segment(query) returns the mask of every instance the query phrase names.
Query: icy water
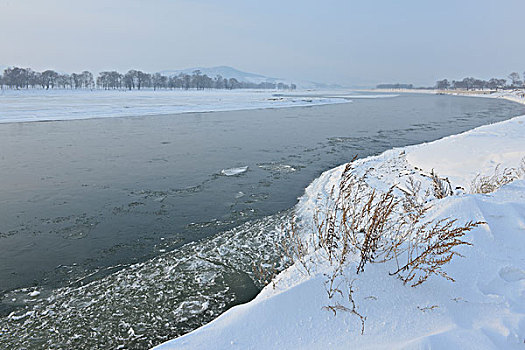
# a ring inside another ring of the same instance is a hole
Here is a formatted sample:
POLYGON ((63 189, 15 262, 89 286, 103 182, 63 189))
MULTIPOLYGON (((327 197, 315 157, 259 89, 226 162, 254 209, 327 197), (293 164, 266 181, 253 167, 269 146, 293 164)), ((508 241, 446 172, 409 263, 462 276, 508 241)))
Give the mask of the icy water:
POLYGON ((525 113, 524 106, 501 100, 429 95, 402 95, 397 97, 368 99, 352 99, 352 103, 309 107, 51 122, 0 124, 0 291, 3 295, 0 308, 0 348, 112 348, 146 348, 185 333, 209 321, 233 305, 250 300, 261 288, 260 276, 253 273, 253 265, 278 261, 274 247, 280 228, 306 186, 323 171, 345 162, 357 154, 361 157, 379 153, 390 148, 429 141, 525 113))

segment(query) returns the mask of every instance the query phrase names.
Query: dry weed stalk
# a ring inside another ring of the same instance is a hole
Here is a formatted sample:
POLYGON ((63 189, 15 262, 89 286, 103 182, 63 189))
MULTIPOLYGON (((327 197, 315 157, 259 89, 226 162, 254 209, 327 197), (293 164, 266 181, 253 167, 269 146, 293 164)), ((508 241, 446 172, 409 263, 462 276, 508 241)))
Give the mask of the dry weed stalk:
POLYGON ((407 189, 404 193, 404 197, 401 202, 402 204, 402 209, 401 224, 406 227, 413 227, 419 223, 425 216, 428 211, 431 207, 427 202, 427 200, 424 195, 421 195, 421 182, 417 181, 410 177, 406 183, 407 189))
MULTIPOLYGON (((361 334, 365 334, 365 325, 366 317, 359 313, 357 306, 354 299, 354 285, 355 279, 349 282, 346 278, 344 278, 348 285, 348 290, 346 295, 350 308, 336 301, 333 305, 329 305, 323 306, 323 309, 331 311, 334 313, 334 316, 337 316, 337 311, 342 311, 349 312, 353 314, 358 317, 361 322, 361 334)), ((338 288, 333 291, 336 291, 343 299, 345 296, 344 292, 338 288)), ((324 284, 333 283, 334 279, 333 276, 324 284)), ((327 288, 328 295, 331 300, 335 294, 330 295, 331 291, 327 288)))
POLYGON ((456 220, 452 220, 448 218, 439 220, 430 224, 425 224, 418 230, 418 234, 414 237, 415 241, 408 247, 406 256, 407 262, 389 275, 397 275, 405 284, 414 281, 410 286, 415 287, 425 282, 432 275, 439 275, 451 281, 455 281, 441 268, 446 264, 450 262, 454 256, 463 256, 452 249, 462 245, 473 245, 463 239, 465 234, 485 222, 474 222, 470 221, 461 226, 455 226, 456 220))
POLYGON ((441 178, 436 174, 432 168, 431 174, 430 172, 430 177, 432 181, 432 187, 434 196, 438 199, 442 199, 453 194, 453 192, 451 184, 448 178, 441 178))
POLYGON ((364 333, 366 317, 359 312, 354 299, 354 279, 349 284, 346 268, 349 262, 359 259, 359 263, 357 267, 356 274, 363 272, 366 264, 375 261, 387 252, 385 236, 394 228, 394 220, 390 219, 399 201, 394 197, 394 186, 385 193, 379 193, 369 187, 365 181, 367 172, 360 178, 353 174, 351 162, 344 169, 339 186, 332 188, 325 204, 314 213, 315 239, 316 246, 322 253, 319 257, 330 264, 331 268, 330 273, 326 274, 325 288, 329 299, 334 301, 323 308, 333 312, 342 311, 349 312, 357 316, 361 322, 361 333, 364 333), (341 303, 336 296, 347 302, 341 303))
POLYGON ((363 272, 366 264, 384 255, 387 250, 386 242, 383 238, 394 229, 395 221, 390 219, 399 202, 394 195, 394 187, 390 188, 386 193, 379 194, 368 186, 365 180, 367 173, 360 177, 355 176, 352 172, 351 162, 349 163, 343 172, 337 192, 335 186, 331 191, 325 205, 314 213, 314 221, 317 246, 325 252, 325 256, 329 263, 334 266, 334 272, 342 269, 350 255, 356 254, 360 257, 356 273, 363 272))
POLYGON ((308 241, 301 236, 297 227, 295 215, 294 217, 293 215, 288 224, 288 229, 283 224, 281 227, 281 232, 286 233, 281 236, 280 242, 276 243, 276 248, 281 251, 281 261, 285 261, 288 266, 298 262, 303 269, 305 273, 309 275, 311 274, 311 269, 313 265, 309 262, 312 260, 308 258, 310 247, 308 241))
POLYGON ((407 259, 410 260, 414 251, 414 241, 413 237, 416 237, 420 231, 424 230, 430 224, 424 220, 425 216, 431 207, 420 193, 421 191, 421 183, 410 176, 406 184, 406 190, 398 186, 402 191, 404 196, 401 202, 402 206, 401 211, 402 214, 397 217, 397 226, 395 229, 395 233, 390 239, 390 244, 385 255, 384 261, 394 259, 399 267, 400 265, 399 260, 407 253, 407 259))
POLYGON ((378 200, 374 202, 375 196, 375 191, 372 191, 366 204, 365 204, 363 213, 366 218, 365 224, 359 232, 363 232, 362 245, 358 240, 357 247, 360 252, 360 260, 357 269, 357 274, 364 271, 365 265, 370 262, 374 262, 385 250, 386 244, 384 237, 386 232, 393 228, 390 218, 398 202, 395 198, 393 193, 394 187, 391 187, 387 192, 380 195, 378 200))
MULTIPOLYGON (((405 284, 417 278, 410 286, 414 287, 421 284, 434 274, 441 276, 449 280, 455 281, 441 269, 456 255, 462 256, 453 249, 461 245, 472 245, 463 238, 466 233, 485 222, 468 222, 463 225, 456 225, 456 220, 449 218, 433 221, 425 220, 426 214, 431 208, 420 194, 422 184, 409 177, 407 184, 408 189, 404 191, 402 214, 399 220, 399 227, 398 232, 391 244, 391 249, 387 254, 389 258, 394 258, 398 266, 397 270, 389 275, 398 275, 405 284), (399 260, 406 261, 400 266, 399 260)), ((438 180, 440 178, 433 173, 438 180)), ((435 180, 432 185, 435 186, 435 180)))
MULTIPOLYGON (((356 280, 352 280, 348 285, 348 290, 347 294, 349 305, 350 307, 345 306, 338 302, 336 302, 332 305, 327 305, 322 308, 333 312, 335 317, 337 315, 337 311, 349 312, 353 314, 359 318, 361 323, 361 334, 364 334, 366 317, 359 313, 353 296, 354 291, 353 286, 353 282, 356 280)), ((339 293, 344 297, 343 293, 339 289, 339 293)))
POLYGON ((271 283, 274 290, 276 286, 276 282, 275 278, 279 271, 276 264, 274 263, 270 265, 266 264, 268 266, 264 266, 261 263, 252 265, 252 270, 256 279, 262 283, 263 285, 267 285, 271 283))
POLYGON ((525 176, 525 156, 521 161, 520 165, 515 168, 505 168, 502 170, 500 170, 500 165, 497 165, 492 175, 483 176, 479 174, 475 177, 471 183, 470 188, 470 193, 477 193, 486 194, 494 192, 502 186, 512 182, 524 176, 525 176))

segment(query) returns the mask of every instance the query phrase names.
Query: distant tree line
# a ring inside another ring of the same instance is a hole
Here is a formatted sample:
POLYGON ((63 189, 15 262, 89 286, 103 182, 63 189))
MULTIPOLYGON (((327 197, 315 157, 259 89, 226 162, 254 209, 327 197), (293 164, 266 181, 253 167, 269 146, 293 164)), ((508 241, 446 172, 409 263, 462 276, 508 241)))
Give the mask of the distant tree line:
MULTIPOLYGON (((515 72, 508 75, 509 83, 506 79, 496 78, 492 78, 488 80, 477 79, 472 77, 468 77, 458 81, 454 80, 450 81, 446 79, 441 80, 436 82, 435 88, 442 90, 453 89, 476 90, 491 89, 489 90, 506 89, 525 88, 524 81, 520 77, 519 73, 515 72)), ((525 71, 523 75, 525 79, 525 71)))
POLYGON ((492 78, 489 80, 484 80, 471 77, 468 77, 461 80, 454 80, 450 81, 447 79, 437 81, 434 87, 419 87, 415 88, 412 84, 380 84, 375 87, 379 89, 432 89, 434 88, 442 90, 452 89, 471 90, 482 90, 487 89, 491 90, 525 88, 525 72, 523 72, 523 81, 521 78, 519 73, 514 72, 508 75, 508 83, 506 79, 496 78, 492 78))
POLYGON ((77 74, 78 73, 68 74, 60 74, 52 70, 47 70, 39 73, 28 68, 11 67, 4 70, 3 74, 0 74, 0 86, 16 89, 40 88, 44 89, 57 88, 93 88, 94 86, 93 74, 87 71, 77 74))
POLYGON ((259 83, 243 82, 233 78, 225 78, 220 75, 212 78, 198 70, 194 71, 191 75, 182 73, 178 75, 166 76, 159 73, 150 74, 137 70, 130 70, 124 74, 114 71, 101 71, 95 80, 91 72, 85 70, 81 73, 61 74, 51 70, 40 72, 34 71, 29 68, 10 67, 4 70, 3 74, 0 74, 0 88, 21 89, 37 88, 44 89, 100 89, 109 90, 117 89, 140 90, 145 88, 162 89, 182 89, 186 90, 193 89, 201 90, 208 89, 266 89, 295 90, 297 85, 291 84, 264 82, 259 83))

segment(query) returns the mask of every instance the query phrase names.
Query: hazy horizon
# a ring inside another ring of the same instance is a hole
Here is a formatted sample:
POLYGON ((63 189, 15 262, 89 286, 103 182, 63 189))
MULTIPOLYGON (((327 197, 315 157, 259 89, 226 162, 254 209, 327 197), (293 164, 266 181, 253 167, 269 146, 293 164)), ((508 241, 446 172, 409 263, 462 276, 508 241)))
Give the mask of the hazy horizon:
POLYGON ((63 0, 42 1, 28 0, 10 1, 0 0, 0 43, 2 50, 0 65, 29 67, 37 70, 52 69, 65 72, 139 69, 150 72, 198 67, 230 66, 242 71, 296 81, 313 81, 346 85, 374 85, 378 83, 412 83, 416 85, 430 85, 442 78, 457 79, 467 76, 482 78, 505 77, 512 71, 525 72, 525 46, 520 45, 525 2, 516 0, 494 1, 463 1, 459 3, 449 0, 433 4, 413 0, 396 3, 385 0, 368 3, 349 1, 329 1, 322 4, 313 1, 265 2, 230 0, 217 3, 208 0, 196 1, 177 1, 161 0, 150 2, 138 0, 105 2, 100 0, 73 3, 63 0))

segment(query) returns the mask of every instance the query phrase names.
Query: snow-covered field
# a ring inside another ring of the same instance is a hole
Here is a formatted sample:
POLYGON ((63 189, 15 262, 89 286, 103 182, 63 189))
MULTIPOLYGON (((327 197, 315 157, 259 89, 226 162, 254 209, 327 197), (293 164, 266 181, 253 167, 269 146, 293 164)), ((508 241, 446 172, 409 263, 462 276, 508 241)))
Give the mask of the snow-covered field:
POLYGON ((297 91, 289 94, 282 91, 264 90, 208 90, 204 91, 162 90, 155 91, 149 90, 134 91, 118 90, 105 91, 101 90, 88 91, 82 90, 0 90, 0 123, 79 119, 170 114, 194 112, 226 111, 233 110, 303 106, 350 102, 349 98, 345 98, 341 92, 305 92, 297 91), (338 95, 332 97, 328 95, 338 95))
MULTIPOLYGON (((367 265, 364 273, 355 275, 355 262, 348 263, 346 272, 354 278, 354 298, 358 312, 366 317, 364 334, 361 334, 361 321, 354 313, 341 311, 336 314, 322 308, 332 303, 326 292, 326 274, 330 266, 319 265, 309 276, 297 263, 277 276, 275 285, 270 284, 251 302, 231 309, 212 322, 184 336, 161 345, 157 349, 433 349, 524 349, 525 339, 525 182, 523 176, 489 194, 469 194, 470 183, 477 174, 492 175, 497 167, 518 167, 525 156, 525 115, 507 121, 478 128, 463 134, 448 137, 431 143, 390 150, 380 155, 356 161, 353 168, 356 173, 367 172, 367 184, 382 192, 394 184, 403 186, 410 177, 422 182, 423 190, 432 187, 427 174, 433 169, 442 177, 449 177, 455 194, 442 199, 430 198, 432 208, 429 215, 433 218, 457 218, 460 223, 470 220, 487 222, 468 232, 465 238, 472 246, 461 245, 455 249, 465 257, 455 257, 444 269, 456 282, 433 276, 417 287, 410 287, 388 273, 396 269, 394 261, 367 265)), ((306 222, 312 218, 314 210, 324 202, 333 186, 339 184, 344 165, 326 172, 309 186, 296 209, 298 217, 306 222)))

